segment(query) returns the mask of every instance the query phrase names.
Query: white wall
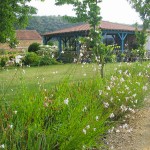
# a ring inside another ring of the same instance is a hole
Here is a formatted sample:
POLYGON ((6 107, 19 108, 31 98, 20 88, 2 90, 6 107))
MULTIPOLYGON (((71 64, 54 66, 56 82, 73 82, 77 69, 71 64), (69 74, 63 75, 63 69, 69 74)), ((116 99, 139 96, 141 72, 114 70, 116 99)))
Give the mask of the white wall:
POLYGON ((150 33, 147 38, 147 41, 145 46, 146 50, 150 51, 150 33))
POLYGON ((147 41, 145 47, 147 51, 146 55, 147 55, 148 58, 150 58, 150 33, 147 38, 147 41))

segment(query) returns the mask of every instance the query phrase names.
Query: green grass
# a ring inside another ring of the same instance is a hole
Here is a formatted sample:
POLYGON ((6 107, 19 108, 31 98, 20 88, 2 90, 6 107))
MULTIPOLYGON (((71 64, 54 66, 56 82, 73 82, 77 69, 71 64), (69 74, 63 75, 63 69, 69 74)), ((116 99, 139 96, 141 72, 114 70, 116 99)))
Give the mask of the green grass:
MULTIPOLYGON (((90 78, 94 78, 94 76, 99 72, 93 70, 98 67, 94 64, 85 64, 87 65, 79 64, 67 64, 65 65, 56 65, 39 67, 23 68, 17 68, 1 70, 0 73, 0 98, 4 99, 15 99, 16 95, 17 97, 19 92, 20 94, 20 86, 22 85, 22 81, 24 85, 25 84, 29 91, 33 92, 37 92, 41 84, 41 88, 43 88, 48 89, 64 80, 67 76, 70 81, 75 81, 90 78)), ((105 76, 109 76, 108 75, 113 73, 114 71, 114 66, 116 67, 120 64, 107 64, 105 68, 105 76)))
POLYGON ((1 83, 1 95, 3 99, 0 104, 0 148, 5 147, 6 150, 50 150, 84 150, 96 148, 99 149, 104 149, 108 146, 104 144, 104 138, 107 133, 112 131, 111 129, 119 122, 126 119, 124 116, 132 112, 132 113, 143 104, 145 96, 149 93, 150 64, 148 61, 142 64, 136 63, 125 63, 107 64, 105 68, 105 77, 103 80, 97 71, 93 71, 96 65, 92 64, 84 65, 79 64, 77 65, 73 64, 30 68, 19 68, 16 70, 12 69, 8 70, 2 70, 0 75, 1 83))

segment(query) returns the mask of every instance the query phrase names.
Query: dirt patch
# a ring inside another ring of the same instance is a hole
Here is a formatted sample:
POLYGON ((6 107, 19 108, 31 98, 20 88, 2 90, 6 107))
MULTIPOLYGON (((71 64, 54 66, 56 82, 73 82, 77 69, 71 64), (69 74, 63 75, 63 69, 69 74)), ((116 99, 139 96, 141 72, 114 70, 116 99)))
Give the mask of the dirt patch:
POLYGON ((128 123, 124 123, 117 127, 113 132, 108 135, 107 139, 107 143, 109 147, 109 149, 120 150, 150 150, 150 99, 146 99, 146 106, 135 113, 131 115, 130 116, 130 120, 129 118, 128 123))

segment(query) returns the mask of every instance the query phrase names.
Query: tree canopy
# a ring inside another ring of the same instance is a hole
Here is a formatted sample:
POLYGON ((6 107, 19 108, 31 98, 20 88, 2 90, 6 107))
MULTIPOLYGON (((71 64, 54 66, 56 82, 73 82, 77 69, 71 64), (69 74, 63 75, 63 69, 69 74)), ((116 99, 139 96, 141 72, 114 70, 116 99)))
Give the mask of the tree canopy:
POLYGON ((10 45, 14 45, 16 41, 15 38, 15 28, 16 26, 21 27, 25 27, 27 25, 29 16, 36 13, 36 9, 28 5, 27 6, 27 2, 29 2, 32 0, 0 0, 0 42, 3 43, 8 42, 12 44, 10 45))
POLYGON ((72 23, 65 19, 63 18, 65 17, 59 16, 31 16, 33 17, 29 18, 29 23, 26 28, 26 29, 31 30, 35 30, 39 32, 41 34, 48 32, 49 32, 65 28, 78 25, 82 23, 72 23))
POLYGON ((140 17, 143 22, 143 29, 145 30, 149 28, 150 26, 150 0, 128 0, 134 9, 139 13, 140 17))

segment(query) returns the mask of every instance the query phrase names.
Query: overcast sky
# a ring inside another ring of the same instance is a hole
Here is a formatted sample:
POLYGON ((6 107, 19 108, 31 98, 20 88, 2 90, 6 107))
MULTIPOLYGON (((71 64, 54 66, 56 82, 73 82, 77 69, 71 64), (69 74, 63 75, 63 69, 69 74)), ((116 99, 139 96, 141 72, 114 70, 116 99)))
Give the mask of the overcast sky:
MULTIPOLYGON (((138 12, 137 14, 133 8, 131 8, 131 7, 127 1, 128 0, 103 0, 103 1, 101 4, 101 15, 103 18, 103 20, 108 21, 122 23, 128 24, 132 24, 137 23, 135 22, 141 23, 141 21, 139 17, 138 12)), ((67 15, 72 16, 75 14, 72 10, 72 6, 67 5, 61 6, 54 6, 55 0, 46 0, 43 2, 42 2, 39 0, 32 0, 30 3, 31 6, 33 6, 38 9, 37 15, 42 16, 47 15, 45 16, 52 15, 67 15)))

